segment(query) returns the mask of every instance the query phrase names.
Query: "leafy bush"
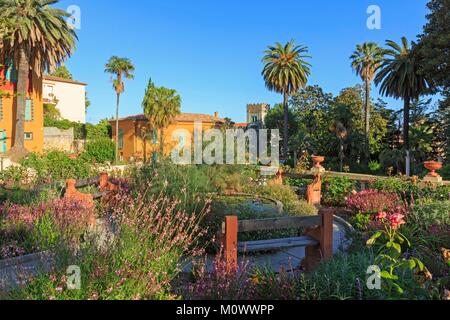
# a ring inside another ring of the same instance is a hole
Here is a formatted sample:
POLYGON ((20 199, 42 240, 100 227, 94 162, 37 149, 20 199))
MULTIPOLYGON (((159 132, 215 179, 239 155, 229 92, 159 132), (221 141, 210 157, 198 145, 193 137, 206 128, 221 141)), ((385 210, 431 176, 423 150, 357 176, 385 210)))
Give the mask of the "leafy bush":
POLYGON ((446 164, 448 165, 444 165, 443 168, 439 171, 440 175, 445 179, 443 180, 450 180, 450 164, 446 164))
POLYGON ((24 167, 32 169, 36 172, 38 179, 37 179, 39 183, 48 183, 56 181, 60 181, 72 178, 76 179, 80 179, 89 177, 95 173, 90 163, 86 162, 86 160, 81 158, 71 159, 67 153, 56 151, 50 151, 42 155, 32 153, 22 160, 20 164, 24 167))
POLYGON ((91 161, 102 164, 113 161, 115 158, 115 143, 111 139, 107 138, 96 138, 98 139, 88 141, 85 148, 81 158, 86 160, 91 161))
POLYGON ((304 216, 315 215, 317 214, 317 210, 314 206, 310 205, 304 200, 299 199, 296 193, 289 186, 283 185, 262 185, 260 186, 252 186, 248 191, 254 194, 263 196, 267 196, 283 203, 285 213, 289 215, 296 216, 304 216))
POLYGON ((82 140, 80 139, 85 139, 86 135, 86 128, 84 124, 78 122, 74 122, 66 119, 58 120, 53 119, 48 117, 44 117, 44 127, 54 127, 59 129, 66 130, 72 128, 74 129, 74 138, 77 139, 82 140))
POLYGON ((326 177, 323 179, 322 194, 324 204, 328 205, 337 206, 341 206, 345 204, 346 198, 352 191, 354 188, 354 182, 349 179, 350 178, 344 177, 326 177))
POLYGON ((374 173, 378 172, 381 168, 382 167, 380 163, 376 161, 371 161, 368 163, 368 167, 370 171, 374 173))

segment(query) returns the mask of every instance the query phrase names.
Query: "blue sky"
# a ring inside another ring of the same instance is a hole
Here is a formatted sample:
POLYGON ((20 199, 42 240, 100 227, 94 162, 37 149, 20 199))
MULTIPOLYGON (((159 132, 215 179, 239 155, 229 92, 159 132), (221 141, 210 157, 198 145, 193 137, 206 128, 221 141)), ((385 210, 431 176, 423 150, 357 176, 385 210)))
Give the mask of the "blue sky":
MULTIPOLYGON (((120 115, 128 115, 142 112, 141 103, 149 77, 158 85, 176 89, 182 98, 182 112, 211 113, 215 111, 236 121, 245 121, 246 104, 254 102, 277 103, 281 101, 281 96, 266 89, 261 74, 262 67, 261 58, 267 46, 276 42, 284 42, 294 39, 300 44, 308 46, 311 55, 312 71, 308 84, 313 85, 318 84, 327 92, 337 94, 342 88, 355 85, 361 81, 351 70, 349 57, 357 44, 366 41, 373 41, 383 44, 386 39, 399 40, 402 35, 413 41, 421 33, 425 20, 427 0, 290 0, 278 1, 256 0, 131 0, 127 2, 114 0, 62 0, 58 6, 66 8, 70 5, 78 5, 81 10, 81 30, 77 31, 79 38, 76 52, 66 64, 76 79, 90 84, 87 89, 92 104, 88 112, 88 122, 94 122, 113 115, 115 111, 115 97, 109 76, 104 73, 104 65, 111 55, 129 57, 136 66, 135 79, 126 83, 126 91, 122 96, 120 115), (370 30, 366 27, 367 7, 374 4, 381 8, 382 30, 370 30)), ((399 109, 403 102, 387 99, 390 108, 399 109)))

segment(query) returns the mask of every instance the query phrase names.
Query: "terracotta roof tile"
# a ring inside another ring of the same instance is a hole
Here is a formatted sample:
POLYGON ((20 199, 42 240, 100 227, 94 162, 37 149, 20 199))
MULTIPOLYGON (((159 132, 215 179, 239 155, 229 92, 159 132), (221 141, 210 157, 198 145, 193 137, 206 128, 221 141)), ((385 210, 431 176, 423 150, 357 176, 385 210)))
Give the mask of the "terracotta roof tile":
MULTIPOLYGON (((214 116, 205 114, 189 113, 182 113, 175 117, 175 121, 182 122, 192 122, 196 121, 211 122, 223 122, 226 120, 219 118, 215 118, 214 116)), ((118 121, 128 120, 145 121, 146 119, 145 115, 143 114, 137 114, 139 115, 134 115, 118 119, 120 120, 118 121)), ((110 120, 114 122, 114 119, 110 120)))

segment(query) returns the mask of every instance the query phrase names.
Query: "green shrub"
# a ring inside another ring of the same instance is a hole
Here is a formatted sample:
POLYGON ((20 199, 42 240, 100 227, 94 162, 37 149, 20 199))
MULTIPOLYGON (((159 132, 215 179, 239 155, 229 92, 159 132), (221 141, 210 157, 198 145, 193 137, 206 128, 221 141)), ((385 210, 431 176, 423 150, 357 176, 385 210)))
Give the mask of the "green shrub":
POLYGON ((82 157, 84 159, 103 164, 109 162, 114 161, 115 157, 115 143, 109 138, 99 138, 89 141, 86 145, 82 157))
POLYGON ((93 170, 92 165, 81 158, 75 159, 71 159, 68 154, 60 151, 50 151, 42 155, 32 153, 22 160, 20 164, 24 167, 35 170, 38 178, 38 182, 45 182, 60 181, 72 178, 77 179, 86 178, 93 174, 93 170))
POLYGON ((341 206, 345 205, 346 198, 351 192, 354 188, 354 182, 349 179, 350 178, 344 177, 325 177, 323 180, 322 191, 322 195, 324 204, 329 205, 337 206, 341 206))
POLYGON ((247 191, 257 195, 266 196, 274 199, 279 201, 283 204, 285 213, 291 215, 296 216, 300 216, 317 215, 317 209, 313 206, 310 205, 303 200, 300 200, 297 195, 292 189, 291 187, 284 185, 262 185, 260 186, 249 186, 247 191))
MULTIPOLYGON (((328 261, 322 264, 311 274, 306 277, 306 281, 300 283, 301 298, 308 299, 342 300, 345 299, 359 300, 376 299, 390 299, 394 298, 385 292, 382 285, 382 290, 369 290, 366 285, 367 273, 368 267, 374 264, 375 257, 371 250, 366 249, 363 251, 349 254, 345 253, 336 255, 328 261)), ((430 298, 426 290, 420 287, 416 282, 412 274, 406 271, 400 275, 398 282, 406 290, 402 298, 407 299, 425 299, 430 298)))
POLYGON ((440 175, 445 179, 443 180, 450 180, 450 164, 446 164, 448 165, 444 165, 443 168, 439 171, 440 175))

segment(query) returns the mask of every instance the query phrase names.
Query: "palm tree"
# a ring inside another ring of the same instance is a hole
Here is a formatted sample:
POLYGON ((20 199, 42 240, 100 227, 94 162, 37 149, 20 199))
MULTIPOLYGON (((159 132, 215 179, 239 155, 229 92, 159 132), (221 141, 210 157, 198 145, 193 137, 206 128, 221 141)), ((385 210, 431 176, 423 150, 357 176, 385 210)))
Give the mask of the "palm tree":
POLYGON ((160 149, 161 155, 163 155, 164 149, 164 129, 168 127, 173 122, 175 117, 181 113, 181 97, 177 94, 176 90, 170 89, 163 87, 156 87, 150 78, 142 104, 145 115, 149 121, 149 125, 152 130, 160 130, 160 149))
POLYGON ((311 57, 303 54, 309 52, 306 46, 298 45, 298 47, 293 40, 283 45, 277 42, 274 46, 269 46, 262 60, 264 67, 262 74, 268 89, 283 94, 284 117, 283 154, 286 159, 288 155, 288 102, 289 96, 296 92, 300 89, 305 87, 310 73, 310 64, 303 59, 311 57))
POLYGON ((355 46, 356 49, 350 58, 352 62, 351 65, 356 74, 359 75, 365 84, 365 108, 364 112, 365 132, 365 137, 367 149, 367 159, 369 152, 370 127, 371 93, 371 83, 373 80, 376 72, 383 60, 383 49, 379 47, 376 43, 370 42, 355 46))
POLYGON ((116 56, 112 56, 109 60, 105 66, 105 72, 111 74, 116 77, 113 81, 113 87, 116 93, 116 123, 115 127, 116 145, 116 149, 115 162, 118 163, 119 143, 119 115, 120 95, 124 92, 125 88, 123 80, 126 79, 134 79, 133 71, 134 73, 135 68, 129 59, 125 58, 121 58, 116 56))
POLYGON ((75 31, 64 20, 71 15, 66 12, 49 6, 55 4, 60 0, 1 0, 0 5, 0 20, 7 20, 10 25, 10 34, 6 37, 2 36, 1 41, 3 45, 0 49, 0 54, 15 62, 18 71, 16 95, 17 105, 14 144, 9 153, 18 157, 26 152, 24 145, 24 128, 27 87, 30 69, 40 78, 44 71, 51 71, 65 61, 73 52, 77 38, 75 31))
POLYGON ((385 51, 385 58, 375 78, 375 85, 381 84, 380 91, 382 95, 404 100, 403 118, 403 137, 406 154, 406 175, 410 177, 410 141, 409 137, 410 115, 410 109, 411 99, 416 99, 428 89, 428 83, 425 77, 418 72, 419 68, 419 63, 406 37, 402 37, 401 41, 401 45, 391 40, 385 41, 388 47, 385 51))

